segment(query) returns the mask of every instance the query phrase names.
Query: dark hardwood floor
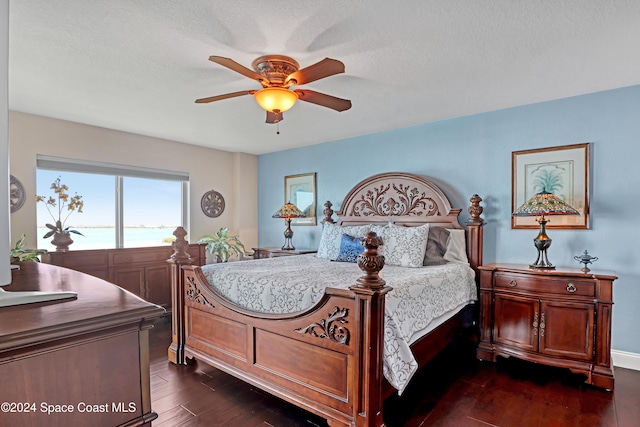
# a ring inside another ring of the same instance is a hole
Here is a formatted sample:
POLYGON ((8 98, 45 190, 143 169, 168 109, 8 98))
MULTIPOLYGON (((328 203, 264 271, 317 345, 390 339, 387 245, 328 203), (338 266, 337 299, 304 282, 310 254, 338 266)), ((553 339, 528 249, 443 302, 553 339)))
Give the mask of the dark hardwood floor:
MULTIPOLYGON (((640 372, 621 368, 615 368, 616 387, 614 392, 607 392, 582 384, 583 378, 566 370, 532 364, 512 359, 501 359, 497 364, 475 361, 473 349, 460 345, 446 350, 419 373, 402 397, 393 396, 385 402, 385 421, 388 427, 449 426, 455 427, 476 426, 563 426, 612 426, 631 427, 640 426, 640 372)), ((167 362, 167 348, 170 342, 170 321, 166 318, 158 321, 151 333, 151 386, 152 408, 160 416, 153 423, 154 427, 222 426, 227 427, 327 427, 324 420, 285 402, 202 363, 192 363, 187 366, 177 366, 167 362)))

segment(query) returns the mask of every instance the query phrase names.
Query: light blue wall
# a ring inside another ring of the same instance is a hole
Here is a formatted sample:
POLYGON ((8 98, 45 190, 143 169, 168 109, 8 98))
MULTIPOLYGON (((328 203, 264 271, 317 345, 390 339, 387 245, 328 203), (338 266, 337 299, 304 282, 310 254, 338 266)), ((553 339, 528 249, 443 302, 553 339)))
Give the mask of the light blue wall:
MULTIPOLYGON (((505 262, 530 263, 535 259, 534 230, 511 230, 511 152, 519 150, 591 142, 591 230, 550 230, 553 246, 549 250, 550 262, 562 266, 579 266, 572 258, 586 250, 599 258, 592 268, 614 270, 620 278, 614 284, 613 349, 640 354, 640 246, 640 229, 637 220, 640 209, 640 85, 626 88, 503 110, 263 155, 259 157, 259 242, 261 246, 281 246, 283 242, 284 221, 272 219, 271 215, 283 204, 283 176, 312 172, 317 172, 318 215, 321 220, 324 201, 331 200, 337 212, 348 190, 361 180, 377 173, 392 171, 410 172, 429 177, 441 186, 455 207, 464 208, 460 221, 467 221, 468 198, 476 192, 484 199, 486 225, 485 230, 484 262, 505 262)), ((294 228, 294 244, 298 247, 317 247, 321 231, 321 225, 294 228)))

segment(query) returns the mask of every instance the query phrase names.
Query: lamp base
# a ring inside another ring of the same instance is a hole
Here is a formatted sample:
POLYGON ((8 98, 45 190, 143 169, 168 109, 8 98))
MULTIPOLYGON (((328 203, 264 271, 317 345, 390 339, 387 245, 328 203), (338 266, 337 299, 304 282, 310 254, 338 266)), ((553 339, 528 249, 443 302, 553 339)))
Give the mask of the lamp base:
POLYGON ((535 264, 530 264, 529 266, 530 268, 539 269, 554 269, 557 267, 553 265, 535 264))
POLYGON ((281 249, 284 250, 295 250, 295 248, 292 243, 293 232, 291 228, 291 218, 287 218, 287 228, 284 233, 285 241, 285 243, 281 249))
POLYGON ((541 269, 554 269, 555 267, 549 262, 547 254, 547 249, 551 246, 552 240, 547 236, 546 231, 546 224, 548 221, 543 217, 538 220, 540 225, 540 229, 539 233, 534 240, 534 245, 538 251, 538 255, 534 263, 529 265, 530 268, 541 269))
POLYGON ((295 247, 292 245, 290 237, 285 239, 285 245, 280 249, 285 250, 295 250, 295 247))

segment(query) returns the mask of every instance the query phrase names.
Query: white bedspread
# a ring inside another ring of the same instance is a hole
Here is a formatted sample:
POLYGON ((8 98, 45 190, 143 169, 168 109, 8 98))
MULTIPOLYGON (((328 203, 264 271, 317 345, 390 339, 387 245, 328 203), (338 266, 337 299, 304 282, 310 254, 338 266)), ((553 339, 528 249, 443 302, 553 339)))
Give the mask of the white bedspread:
MULTIPOLYGON (((429 331, 433 320, 448 314, 453 314, 467 304, 477 299, 474 271, 466 264, 449 263, 444 265, 415 268, 385 266, 380 274, 393 289, 387 296, 385 307, 385 329, 384 374, 388 381, 401 393, 417 369, 417 363, 410 349, 410 344, 429 331)), ((314 255, 301 255, 249 261, 205 265, 202 270, 209 283, 220 293, 233 303, 256 312, 285 314, 306 310, 320 300, 326 287, 347 289, 364 273, 353 263, 336 262, 318 258, 314 255)))

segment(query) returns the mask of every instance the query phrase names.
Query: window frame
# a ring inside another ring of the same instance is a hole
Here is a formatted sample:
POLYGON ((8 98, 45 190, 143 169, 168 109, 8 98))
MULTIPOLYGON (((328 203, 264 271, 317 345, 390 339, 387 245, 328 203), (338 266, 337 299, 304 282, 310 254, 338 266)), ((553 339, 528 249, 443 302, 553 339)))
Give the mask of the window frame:
POLYGON ((189 172, 165 170, 152 168, 93 161, 36 154, 36 166, 38 170, 45 170, 93 174, 115 177, 115 248, 124 248, 124 211, 125 207, 123 202, 124 196, 123 185, 125 177, 130 177, 181 182, 181 226, 189 229, 189 172))

